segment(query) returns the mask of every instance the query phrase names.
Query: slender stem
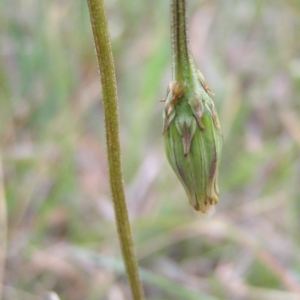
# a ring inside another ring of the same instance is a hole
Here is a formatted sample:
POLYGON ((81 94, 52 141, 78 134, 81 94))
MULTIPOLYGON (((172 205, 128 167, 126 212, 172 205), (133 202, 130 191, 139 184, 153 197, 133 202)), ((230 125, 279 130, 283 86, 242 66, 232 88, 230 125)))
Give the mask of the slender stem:
POLYGON ((171 32, 172 40, 172 56, 173 60, 172 64, 173 78, 174 81, 184 80, 192 73, 190 61, 191 57, 190 52, 188 40, 188 35, 186 21, 186 0, 171 0, 172 2, 171 32))
POLYGON ((90 16, 97 56, 102 88, 103 102, 105 122, 107 147, 107 157, 109 169, 109 177, 112 196, 119 239, 127 274, 129 280, 133 298, 135 300, 140 300, 144 299, 143 292, 138 271, 134 250, 124 191, 121 167, 121 155, 119 137, 119 128, 118 111, 117 92, 114 66, 107 21, 103 0, 87 0, 89 8, 90 16))

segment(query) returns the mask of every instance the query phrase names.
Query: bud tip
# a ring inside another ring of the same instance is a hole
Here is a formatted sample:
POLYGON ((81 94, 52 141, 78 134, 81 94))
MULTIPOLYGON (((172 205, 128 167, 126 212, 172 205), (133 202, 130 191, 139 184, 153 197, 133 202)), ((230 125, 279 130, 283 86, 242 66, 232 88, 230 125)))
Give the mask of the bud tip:
POLYGON ((197 217, 198 218, 211 219, 212 217, 215 213, 216 209, 216 205, 214 204, 207 206, 207 210, 204 212, 200 210, 194 210, 195 213, 197 217))

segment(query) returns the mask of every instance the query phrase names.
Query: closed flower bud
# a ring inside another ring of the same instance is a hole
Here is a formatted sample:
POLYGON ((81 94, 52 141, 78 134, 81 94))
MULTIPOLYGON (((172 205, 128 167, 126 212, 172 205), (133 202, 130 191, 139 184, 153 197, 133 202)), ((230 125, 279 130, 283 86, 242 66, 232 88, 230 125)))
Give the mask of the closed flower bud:
POLYGON ((218 202, 218 190, 217 181, 222 145, 222 136, 214 104, 206 92, 210 92, 200 71, 196 82, 172 82, 169 86, 168 92, 165 101, 165 108, 163 114, 164 123, 163 126, 163 132, 165 140, 165 148, 167 157, 170 164, 183 186, 191 204, 195 210, 204 213, 209 213, 213 211, 215 206, 218 202))
POLYGON ((186 12, 186 0, 172 0, 172 19, 171 26, 172 48, 172 75, 173 79, 168 88, 167 96, 165 100, 165 108, 163 112, 163 134, 165 138, 165 148, 167 157, 170 164, 183 186, 191 204, 195 210, 207 214, 211 214, 214 210, 215 206, 218 202, 218 197, 219 193, 217 183, 218 172, 220 161, 222 142, 222 136, 218 119, 213 102, 208 94, 213 94, 206 83, 203 74, 197 69, 189 46, 185 12, 186 12))

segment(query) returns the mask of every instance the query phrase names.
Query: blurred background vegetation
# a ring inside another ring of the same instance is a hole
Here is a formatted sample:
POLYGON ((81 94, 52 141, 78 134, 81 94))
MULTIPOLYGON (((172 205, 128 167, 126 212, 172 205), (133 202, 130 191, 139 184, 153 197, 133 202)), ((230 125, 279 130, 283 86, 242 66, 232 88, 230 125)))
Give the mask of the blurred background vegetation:
MULTIPOLYGON (((213 92, 224 135, 224 148, 219 181, 220 199, 215 216, 211 219, 199 218, 193 211, 182 188, 166 160, 161 132, 163 104, 157 102, 164 97, 171 75, 169 17, 169 1, 153 0, 149 1, 115 0, 106 2, 117 74, 121 127, 120 132, 123 154, 123 166, 129 210, 143 282, 148 300, 184 299, 209 299, 298 300, 300 293, 300 157, 300 2, 296 0, 276 0, 258 1, 238 0, 188 1, 191 47, 197 63, 213 92)), ((86 1, 56 0, 0 0, 0 134, 3 180, 7 203, 7 253, 3 286, 4 299, 44 299, 79 300, 115 300, 130 299, 127 283, 122 266, 108 184, 101 92, 86 1)))

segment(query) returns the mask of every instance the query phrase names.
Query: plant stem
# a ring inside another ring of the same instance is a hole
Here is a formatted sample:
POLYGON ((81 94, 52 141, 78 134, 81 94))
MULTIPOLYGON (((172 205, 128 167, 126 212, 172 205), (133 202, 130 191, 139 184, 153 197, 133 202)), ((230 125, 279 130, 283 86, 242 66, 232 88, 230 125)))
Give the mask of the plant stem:
POLYGON ((188 32, 186 22, 186 0, 171 0, 172 5, 171 18, 171 26, 172 48, 172 65, 173 81, 179 81, 191 79, 195 71, 194 68, 194 64, 189 45, 188 32))
POLYGON ((119 239, 126 270, 134 300, 142 300, 144 298, 134 251, 133 242, 126 204, 121 167, 121 155, 119 137, 119 129, 117 92, 114 66, 107 21, 103 0, 87 0, 89 8, 90 16, 97 56, 102 88, 103 101, 107 147, 107 157, 109 169, 109 177, 116 222, 119 239))

